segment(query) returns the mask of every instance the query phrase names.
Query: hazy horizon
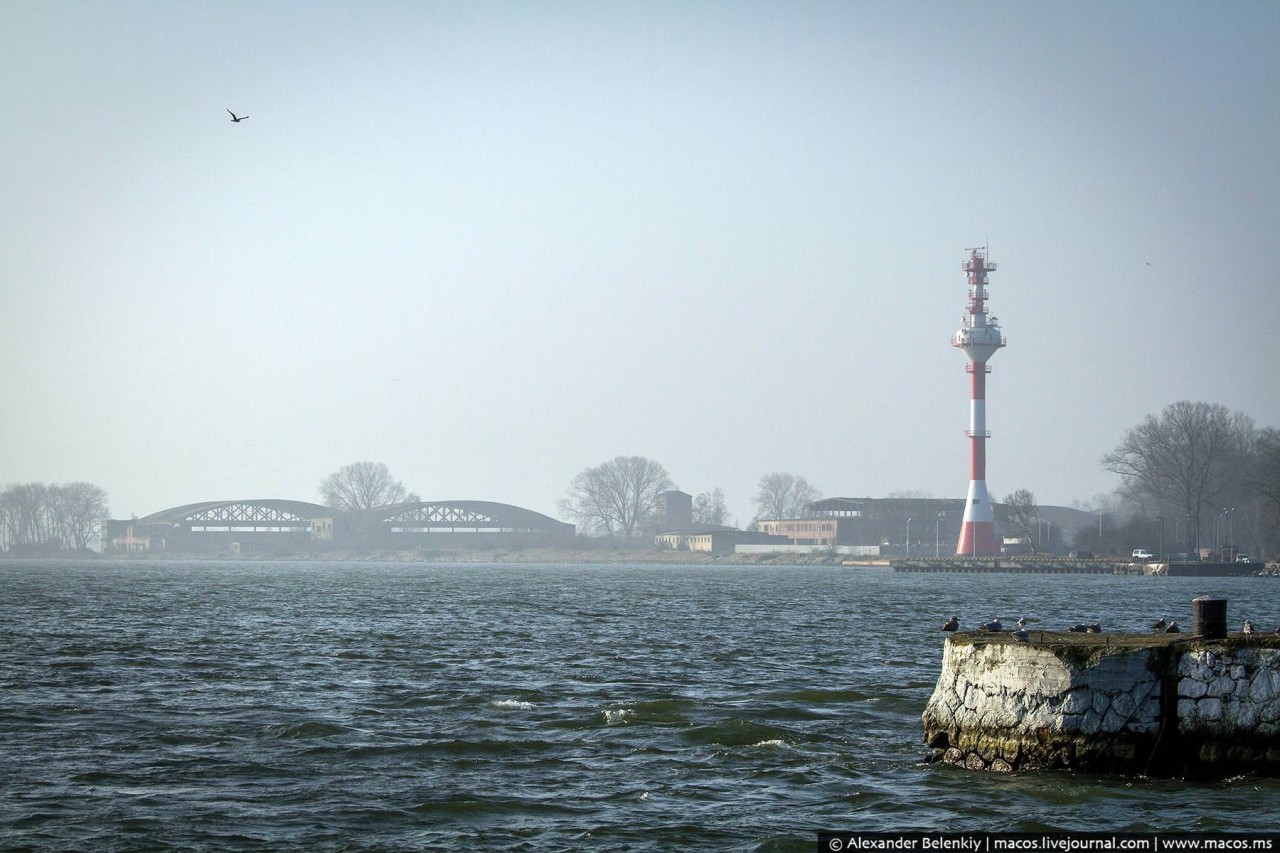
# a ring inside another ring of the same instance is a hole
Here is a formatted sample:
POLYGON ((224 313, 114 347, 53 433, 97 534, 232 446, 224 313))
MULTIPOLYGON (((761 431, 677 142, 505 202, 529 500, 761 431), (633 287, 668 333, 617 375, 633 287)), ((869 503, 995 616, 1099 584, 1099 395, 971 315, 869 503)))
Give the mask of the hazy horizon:
POLYGON ((556 504, 577 472, 623 454, 661 462, 679 488, 694 495, 722 487, 735 522, 748 523, 759 477, 778 470, 804 476, 826 496, 881 497, 897 491, 963 498, 968 478, 968 383, 963 355, 948 345, 966 304, 965 249, 989 245, 989 307, 1008 339, 988 378, 988 482, 993 500, 1026 487, 1046 506, 1085 501, 1118 485, 1099 463, 1129 428, 1178 399, 1212 402, 1280 427, 1275 328, 1280 242, 1280 5, 1273 3, 741 3, 191 4, 51 2, 0 7, 0 82, 8 123, 0 144, 6 250, 0 253, 0 390, 11 414, 0 431, 0 483, 90 481, 106 490, 116 519, 204 500, 283 498, 320 502, 320 479, 352 461, 379 461, 422 500, 491 499, 558 516, 556 504))

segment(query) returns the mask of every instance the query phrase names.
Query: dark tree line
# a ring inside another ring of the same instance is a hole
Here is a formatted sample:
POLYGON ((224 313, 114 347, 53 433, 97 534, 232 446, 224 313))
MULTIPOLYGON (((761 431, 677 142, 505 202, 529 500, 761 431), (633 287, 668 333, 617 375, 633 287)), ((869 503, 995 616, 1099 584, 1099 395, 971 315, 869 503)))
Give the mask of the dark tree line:
POLYGON ((1147 526, 1156 521, 1167 545, 1174 542, 1188 552, 1241 544, 1275 551, 1280 544, 1280 439, 1275 429, 1258 430, 1251 418, 1220 405, 1180 400, 1127 431, 1118 447, 1103 458, 1103 466, 1122 477, 1119 494, 1137 510, 1147 526))
POLYGON ((108 516, 107 493, 97 486, 87 483, 73 483, 62 485, 30 483, 8 486, 0 495, 0 549, 7 551, 84 551, 99 538, 102 521, 108 516))

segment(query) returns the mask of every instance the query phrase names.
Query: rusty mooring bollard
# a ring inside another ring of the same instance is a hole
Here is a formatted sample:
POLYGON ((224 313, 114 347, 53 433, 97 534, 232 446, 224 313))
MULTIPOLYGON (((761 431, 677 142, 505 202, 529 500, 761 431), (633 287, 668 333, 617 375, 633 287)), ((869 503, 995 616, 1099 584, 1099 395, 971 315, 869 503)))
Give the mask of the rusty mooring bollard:
POLYGON ((1221 639, 1227 637, 1227 599, 1210 596, 1202 596, 1193 600, 1193 620, 1192 633, 1208 639, 1221 639))

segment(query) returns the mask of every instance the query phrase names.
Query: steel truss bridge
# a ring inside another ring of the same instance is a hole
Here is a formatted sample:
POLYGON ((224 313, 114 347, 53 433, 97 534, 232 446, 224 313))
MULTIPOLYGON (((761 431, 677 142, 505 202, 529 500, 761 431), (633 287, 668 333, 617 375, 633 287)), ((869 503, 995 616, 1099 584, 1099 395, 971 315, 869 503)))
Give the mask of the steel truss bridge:
POLYGON ((563 523, 537 512, 511 505, 485 501, 441 501, 398 504, 369 511, 364 518, 397 533, 553 533, 573 535, 573 525, 563 523))
POLYGON ((303 549, 316 542, 349 547, 389 547, 406 544, 488 542, 494 544, 553 544, 573 539, 575 526, 525 508, 499 502, 466 500, 399 503, 364 511, 348 512, 314 503, 275 499, 255 499, 195 503, 171 508, 136 520, 109 520, 104 527, 104 547, 118 541, 137 544, 145 538, 171 550, 210 550, 235 541, 303 549))

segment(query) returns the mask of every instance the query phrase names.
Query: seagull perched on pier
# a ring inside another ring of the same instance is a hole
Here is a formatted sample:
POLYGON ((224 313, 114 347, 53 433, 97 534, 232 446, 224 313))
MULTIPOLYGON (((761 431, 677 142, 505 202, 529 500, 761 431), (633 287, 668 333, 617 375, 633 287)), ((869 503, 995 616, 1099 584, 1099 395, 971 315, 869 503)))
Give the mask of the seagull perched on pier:
POLYGON ((231 115, 231 121, 238 123, 250 117, 248 116, 238 116, 228 109, 227 108, 227 112, 231 115))
POLYGON ((958 631, 959 627, 959 623, 958 616, 953 615, 945 622, 941 628, 942 631, 953 632, 958 631))
POLYGON ((1086 633, 1088 630, 1088 626, 1084 624, 1076 624, 1068 627, 1067 631, 1071 633, 1086 633))
POLYGON ((1013 633, 1013 635, 1019 642, 1024 642, 1028 641, 1029 634, 1025 629, 1021 628, 1013 633))
POLYGON ((1166 627, 1167 623, 1163 616, 1149 626, 1151 630, 1158 631, 1163 631, 1166 627))
POLYGON ((1086 633, 1103 633, 1099 623, 1093 623, 1086 626, 1086 633))
POLYGON ((1003 630, 1003 626, 996 617, 991 617, 990 621, 982 625, 981 629, 988 632, 999 632, 1003 630))
POLYGON ((1245 620, 1243 624, 1243 632, 1244 636, 1253 636, 1255 632, 1253 623, 1249 620, 1245 620))
POLYGON ((1024 631, 1027 623, 1025 616, 1020 616, 1017 622, 1017 627, 1019 631, 1024 631))
POLYGON ((1167 628, 1165 628, 1164 633, 1180 633, 1181 629, 1179 628, 1176 620, 1172 620, 1169 624, 1167 628))

